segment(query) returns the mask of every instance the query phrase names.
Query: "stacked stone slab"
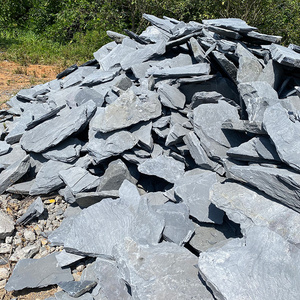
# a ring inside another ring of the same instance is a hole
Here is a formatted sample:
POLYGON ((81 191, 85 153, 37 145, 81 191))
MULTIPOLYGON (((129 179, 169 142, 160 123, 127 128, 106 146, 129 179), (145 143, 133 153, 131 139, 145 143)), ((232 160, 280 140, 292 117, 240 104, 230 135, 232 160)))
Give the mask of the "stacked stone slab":
MULTIPOLYGON (((0 191, 40 196, 56 193, 61 194, 66 202, 79 207, 75 214, 65 218, 60 227, 47 236, 53 246, 64 246, 64 252, 38 261, 27 259, 19 262, 6 286, 7 291, 57 284, 64 290, 55 295, 55 299, 117 299, 298 299, 300 274, 297 267, 300 257, 299 241, 300 201, 300 100, 299 96, 300 76, 300 55, 294 46, 286 47, 279 45, 281 37, 263 34, 239 19, 223 19, 184 23, 168 17, 160 18, 144 14, 150 25, 140 36, 127 30, 128 36, 108 31, 113 41, 101 47, 94 55, 94 59, 78 67, 74 65, 59 74, 55 80, 21 91, 7 102, 11 109, 2 112, 0 167, 0 191), (72 283, 68 271, 74 262, 91 258, 98 258, 85 269, 79 283, 72 283), (32 267, 32 277, 24 271, 32 267)), ((1 224, 0 238, 13 234, 14 224, 1 224)), ((31 218, 39 216, 35 207, 23 219, 30 223, 31 218)))

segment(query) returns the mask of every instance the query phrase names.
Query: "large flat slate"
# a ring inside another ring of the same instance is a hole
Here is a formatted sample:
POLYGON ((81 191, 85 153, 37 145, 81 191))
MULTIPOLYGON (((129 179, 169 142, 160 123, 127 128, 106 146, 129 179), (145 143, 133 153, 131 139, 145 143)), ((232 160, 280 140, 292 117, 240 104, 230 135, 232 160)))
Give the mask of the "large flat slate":
POLYGON ((222 18, 218 19, 214 19, 202 20, 203 24, 207 25, 211 25, 236 31, 239 32, 248 32, 257 29, 257 28, 250 26, 244 21, 238 18, 222 18))
POLYGON ((289 48, 280 45, 274 44, 270 45, 270 50, 272 58, 279 63, 290 67, 300 68, 300 54, 293 50, 289 48))

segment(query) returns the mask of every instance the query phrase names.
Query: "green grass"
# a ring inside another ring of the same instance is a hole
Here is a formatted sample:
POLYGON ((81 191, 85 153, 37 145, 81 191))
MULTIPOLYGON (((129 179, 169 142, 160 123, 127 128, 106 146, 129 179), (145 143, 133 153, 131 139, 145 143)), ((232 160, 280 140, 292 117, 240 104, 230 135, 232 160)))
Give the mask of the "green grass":
POLYGON ((5 59, 19 63, 22 65, 35 64, 45 64, 56 65, 62 67, 66 67, 75 63, 80 64, 85 62, 93 58, 93 53, 101 47, 107 40, 99 33, 95 31, 90 32, 86 35, 78 35, 75 40, 67 44, 62 44, 48 40, 45 36, 36 34, 30 31, 13 30, 15 31, 0 31, 0 61, 5 59))

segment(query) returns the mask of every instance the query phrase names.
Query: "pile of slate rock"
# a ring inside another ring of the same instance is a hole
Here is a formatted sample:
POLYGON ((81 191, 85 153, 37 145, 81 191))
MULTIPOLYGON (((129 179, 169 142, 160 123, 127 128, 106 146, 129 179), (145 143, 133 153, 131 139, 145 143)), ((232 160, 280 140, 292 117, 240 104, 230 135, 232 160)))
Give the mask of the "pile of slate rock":
MULTIPOLYGON (((26 258, 17 263, 5 287, 7 291, 43 287, 56 284, 62 289, 52 299, 205 299, 286 299, 299 299, 300 291, 300 214, 300 47, 295 45, 287 47, 279 45, 281 37, 262 34, 239 19, 219 19, 185 23, 166 17, 162 19, 144 14, 151 25, 140 36, 126 29, 126 35, 108 31, 113 40, 94 53, 94 59, 78 67, 74 65, 59 74, 56 80, 21 91, 8 102, 9 110, 1 112, 0 193, 18 193, 37 197, 24 216, 17 220, 17 224, 29 223, 43 211, 43 196, 59 193, 68 205, 67 214, 58 228, 47 233, 48 241, 59 250, 38 259, 26 258), (84 264, 82 276, 74 281, 70 271, 79 260, 84 264)), ((1 228, 0 238, 4 239, 15 231, 13 225, 1 228)))

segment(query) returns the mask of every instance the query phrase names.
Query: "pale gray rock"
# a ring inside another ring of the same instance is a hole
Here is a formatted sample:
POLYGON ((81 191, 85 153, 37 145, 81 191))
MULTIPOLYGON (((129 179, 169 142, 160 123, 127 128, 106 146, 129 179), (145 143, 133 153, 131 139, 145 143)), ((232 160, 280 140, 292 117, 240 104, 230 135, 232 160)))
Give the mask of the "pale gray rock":
POLYGON ((158 120, 153 121, 152 126, 154 128, 162 128, 166 126, 170 123, 170 118, 172 117, 168 116, 163 116, 157 119, 158 120))
POLYGON ((156 212, 160 214, 164 217, 165 221, 165 227, 163 231, 163 236, 166 241, 172 242, 177 244, 181 246, 188 242, 193 234, 195 229, 193 222, 189 218, 189 209, 187 205, 183 203, 175 203, 169 202, 155 208, 156 212))
POLYGON ((213 204, 211 202, 209 199, 209 191, 212 186, 217 182, 217 177, 216 173, 209 171, 202 171, 204 172, 197 175, 186 176, 185 180, 177 181, 175 185, 175 198, 182 201, 189 207, 190 211, 190 215, 196 219, 201 222, 221 224, 223 220, 224 213, 213 204))
POLYGON ((108 43, 102 46, 100 49, 93 53, 93 54, 95 58, 98 62, 107 55, 108 55, 110 51, 117 46, 117 44, 114 40, 113 42, 108 43))
POLYGON ((71 253, 69 253, 64 250, 60 251, 62 252, 56 253, 56 258, 57 262, 60 267, 65 267, 70 265, 76 262, 77 262, 85 257, 85 256, 76 255, 71 253))
POLYGON ((271 43, 279 44, 280 43, 282 38, 281 36, 277 36, 264 34, 254 31, 250 31, 245 34, 249 39, 250 37, 250 41, 254 41, 257 43, 266 44, 266 42, 271 43))
POLYGON ((259 166, 232 166, 230 169, 230 173, 234 179, 244 182, 253 186, 264 192, 285 205, 299 212, 300 210, 300 197, 298 191, 300 184, 300 174, 295 173, 291 170, 285 169, 274 168, 259 166))
POLYGON ((213 296, 210 293, 198 278, 198 271, 195 266, 196 257, 186 249, 173 243, 164 242, 157 245, 140 245, 131 239, 126 238, 123 244, 119 244, 115 249, 115 253, 117 264, 122 273, 123 279, 128 282, 131 287, 132 294, 134 299, 159 299, 163 295, 167 295, 172 299, 199 299, 212 300, 213 296))
POLYGON ((66 187, 59 190, 58 193, 63 197, 64 201, 70 204, 75 203, 76 201, 75 196, 73 194, 71 189, 67 186, 66 187))
POLYGON ((5 190, 9 193, 24 195, 29 195, 29 193, 34 181, 34 178, 33 180, 24 182, 22 182, 14 184, 5 190))
POLYGON ((22 159, 18 161, 17 161, 11 165, 6 169, 0 173, 0 194, 1 194, 10 186, 16 182, 20 179, 26 174, 29 169, 30 165, 30 156, 28 155, 22 159))
POLYGON ((286 163, 296 170, 300 171, 300 149, 299 151, 300 143, 299 139, 300 133, 300 121, 292 121, 289 117, 288 111, 284 109, 279 103, 272 106, 268 107, 265 111, 263 122, 264 127, 274 144, 276 148, 278 154, 282 161, 286 163))
POLYGON ((51 160, 42 165, 42 166, 38 173, 32 186, 30 190, 30 195, 48 194, 52 191, 58 190, 58 189, 64 185, 64 184, 60 177, 59 176, 59 172, 63 170, 65 170, 73 166, 65 162, 53 161, 51 160))
POLYGON ((58 283, 58 286, 64 290, 69 295, 74 298, 77 298, 89 291, 94 287, 96 286, 97 282, 95 281, 83 280, 85 281, 74 281, 62 282, 58 283))
POLYGON ((209 25, 205 27, 210 31, 214 32, 220 35, 220 36, 227 37, 231 39, 237 39, 237 40, 242 38, 242 37, 238 32, 231 30, 220 27, 218 27, 209 25))
POLYGON ((78 85, 82 82, 83 78, 82 75, 74 72, 66 77, 61 81, 63 90, 64 89, 66 89, 70 87, 78 85))
POLYGON ((210 25, 214 26, 228 29, 239 32, 247 32, 252 31, 257 29, 257 28, 249 26, 246 22, 238 18, 223 18, 219 19, 216 19, 202 20, 202 23, 205 25, 210 25))
POLYGON ((21 290, 25 288, 30 288, 45 287, 51 285, 56 284, 63 281, 69 281, 73 280, 70 269, 58 267, 56 262, 55 253, 47 256, 40 259, 24 259, 18 262, 15 267, 12 274, 5 287, 7 291, 21 290), (30 274, 30 276, 27 275, 30 274))
POLYGON ((59 116, 46 121, 30 130, 26 131, 23 135, 20 142, 22 146, 26 151, 41 152, 46 150, 53 146, 58 144, 65 139, 74 133, 79 131, 85 127, 90 119, 93 115, 96 109, 96 104, 92 101, 88 101, 88 102, 76 108, 70 109, 65 109, 60 112, 59 116))
POLYGON ((172 108, 177 109, 175 108, 183 109, 186 101, 186 98, 184 94, 180 92, 178 88, 165 83, 163 83, 159 85, 158 92, 161 101, 163 105, 172 108))
POLYGON ((241 144, 240 146, 231 148, 227 152, 227 156, 241 160, 259 162, 264 162, 267 160, 280 162, 280 159, 276 151, 274 144, 272 144, 269 138, 261 136, 263 137, 255 137, 247 142, 241 144))
POLYGON ((179 124, 177 123, 171 127, 167 137, 166 140, 165 144, 167 147, 173 145, 177 144, 183 141, 183 137, 189 133, 190 131, 190 130, 185 128, 179 124))
POLYGON ((266 227, 280 235, 289 242, 299 247, 300 237, 298 225, 300 218, 300 214, 274 201, 255 191, 240 184, 231 182, 227 182, 223 184, 218 183, 213 186, 210 192, 210 199, 216 206, 224 211, 230 220, 241 225, 242 233, 245 233, 248 228, 254 226, 261 226, 266 227))
POLYGON ((17 219, 16 224, 23 225, 24 225, 31 221, 32 219, 37 218, 44 212, 44 205, 41 198, 39 196, 28 208, 24 214, 19 218, 17 219))
POLYGON ((76 64, 73 65, 64 70, 58 74, 57 74, 56 78, 59 79, 60 79, 70 74, 79 68, 78 67, 76 64))
POLYGON ((144 13, 143 16, 143 18, 150 22, 150 23, 156 27, 157 27, 169 33, 172 33, 172 31, 175 27, 175 24, 169 20, 167 19, 163 19, 156 17, 156 16, 144 13))
POLYGON ((97 70, 91 74, 85 77, 80 86, 86 86, 91 87, 107 82, 112 81, 119 73, 119 68, 115 68, 115 69, 109 71, 97 70))
POLYGON ((82 147, 82 142, 75 138, 70 138, 51 148, 47 151, 42 153, 43 157, 44 157, 49 160, 55 160, 65 162, 72 162, 80 156, 80 152, 82 147))
POLYGON ((107 132, 112 131, 118 129, 125 128, 131 125, 139 123, 141 121, 147 121, 159 117, 161 114, 161 106, 160 102, 156 93, 152 92, 148 92, 147 95, 137 97, 130 88, 129 90, 125 92, 114 102, 105 108, 104 112, 96 115, 93 124, 93 128, 102 132, 107 132))
MULTIPOLYGON (((62 291, 55 293, 54 297, 55 296, 54 300, 74 300, 74 299, 74 297, 70 296, 65 292, 63 291, 62 291)), ((87 293, 83 294, 83 295, 76 298, 75 299, 82 300, 95 300, 91 294, 90 293, 87 293)))
POLYGON ((51 244, 51 246, 63 246, 64 244, 64 240, 69 233, 73 225, 74 219, 75 218, 82 212, 82 209, 78 207, 78 209, 72 212, 67 218, 63 219, 62 223, 61 224, 55 231, 51 232, 48 236, 48 240, 51 244))
POLYGON ((182 176, 183 176, 185 167, 183 163, 176 160, 174 158, 163 155, 159 155, 158 157, 151 159, 149 159, 144 162, 138 166, 138 170, 142 173, 148 175, 153 175, 162 178, 171 183, 173 183, 182 176))
POLYGON ((195 58, 197 62, 202 63, 200 62, 204 63, 207 62, 206 55, 205 57, 205 52, 204 50, 198 42, 196 38, 192 37, 191 37, 189 41, 191 50, 192 50, 194 58, 195 58))
POLYGON ((277 90, 279 86, 281 83, 280 78, 282 78, 283 74, 282 67, 277 63, 273 60, 269 60, 268 62, 257 79, 259 81, 264 81, 270 84, 273 89, 277 90))
POLYGON ((7 143, 6 141, 0 141, 0 155, 2 155, 8 153, 11 148, 12 147, 8 144, 7 143))
POLYGON ((106 191, 96 192, 84 192, 76 194, 74 198, 74 203, 76 200, 76 202, 81 208, 85 208, 90 206, 101 201, 102 200, 107 198, 114 199, 119 198, 119 191, 117 190, 104 190, 106 191))
POLYGON ((263 127, 263 126, 262 122, 258 122, 254 121, 249 122, 248 120, 236 120, 234 121, 230 120, 226 120, 226 121, 222 123, 222 129, 228 129, 237 131, 246 132, 252 133, 260 135, 267 135, 267 133, 263 127))
POLYGON ((89 171, 79 167, 71 167, 71 168, 64 170, 59 171, 59 176, 64 182, 71 190, 74 195, 78 193, 96 188, 99 184, 100 180, 98 176, 95 176, 89 173, 89 171))
POLYGON ((130 130, 131 133, 138 139, 138 143, 140 146, 141 147, 149 151, 151 151, 153 147, 153 139, 151 134, 152 126, 152 121, 147 121, 149 122, 141 122, 133 126, 130 130))
POLYGON ((210 104, 210 103, 198 106, 194 110, 194 129, 201 142, 201 145, 205 150, 209 157, 216 157, 218 158, 226 156, 226 152, 231 146, 240 145, 240 136, 233 132, 227 132, 225 133, 222 129, 222 123, 229 119, 233 121, 240 121, 238 113, 237 108, 231 105, 224 101, 220 101, 214 104, 210 104))
POLYGON ((280 45, 274 44, 270 45, 270 50, 272 58, 279 63, 290 67, 300 68, 300 54, 293 50, 289 48, 280 45))
POLYGON ((126 150, 131 149, 136 145, 138 141, 133 134, 127 131, 123 130, 121 131, 104 134, 98 134, 99 138, 96 137, 89 141, 87 148, 89 154, 93 159, 96 164, 110 157, 118 155, 122 153, 126 150))
POLYGON ((103 105, 104 101, 104 95, 103 95, 95 90, 94 88, 86 88, 88 87, 80 89, 75 95, 74 98, 74 102, 79 106, 91 100, 95 102, 97 107, 101 107, 103 105))
POLYGON ((0 211, 0 237, 1 241, 2 239, 4 240, 7 236, 11 236, 14 230, 14 222, 9 215, 8 215, 2 211, 0 211))
POLYGON ((39 245, 36 243, 32 245, 28 245, 24 247, 18 247, 10 257, 9 260, 13 262, 16 262, 24 259, 28 259, 33 257, 34 255, 38 253, 40 249, 40 245, 39 245))
POLYGON ((107 35, 112 39, 118 44, 122 43, 123 39, 127 37, 128 36, 112 31, 108 30, 107 32, 106 30, 107 35))
POLYGON ((217 92, 213 91, 205 92, 207 91, 200 91, 202 92, 197 92, 192 96, 190 107, 193 109, 200 105, 200 104, 211 103, 216 103, 220 100, 225 100, 224 96, 221 94, 217 92))
POLYGON ((256 226, 248 229, 245 239, 233 239, 219 249, 211 249, 206 252, 201 253, 198 262, 200 272, 207 284, 212 290, 217 299, 239 300, 242 299, 259 299, 264 300, 277 298, 281 300, 288 299, 297 299, 300 292, 299 286, 297 283, 299 275, 297 265, 300 260, 300 254, 299 250, 296 246, 291 244, 279 235, 265 227, 260 227, 256 226))
POLYGON ((160 206, 166 203, 169 199, 165 196, 163 192, 152 192, 141 195, 141 198, 146 198, 148 201, 149 205, 156 209, 157 206, 160 206))

